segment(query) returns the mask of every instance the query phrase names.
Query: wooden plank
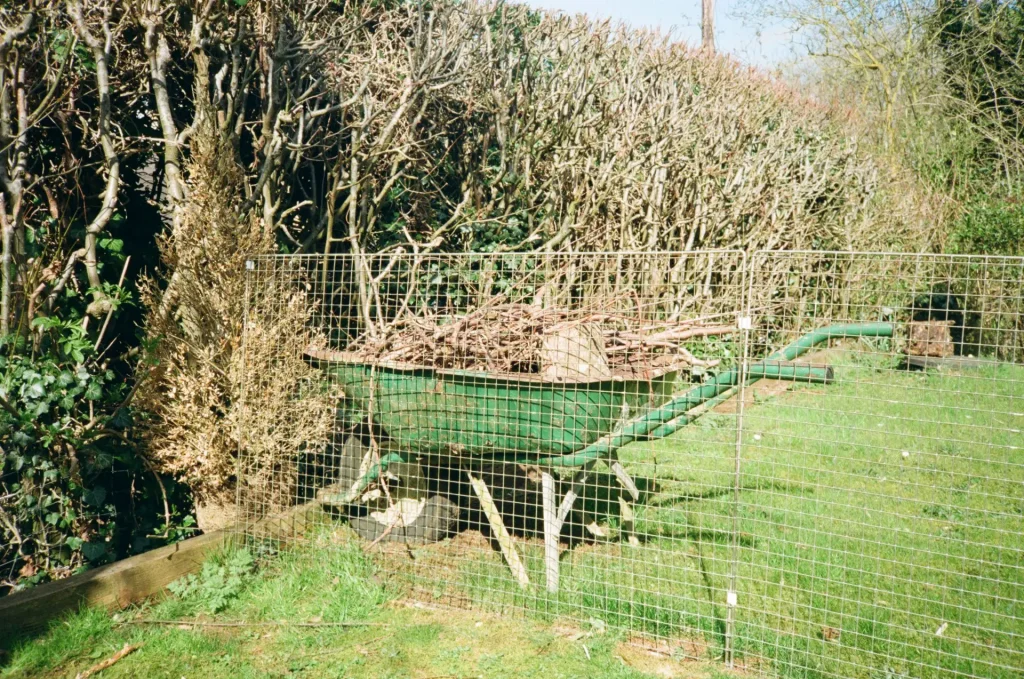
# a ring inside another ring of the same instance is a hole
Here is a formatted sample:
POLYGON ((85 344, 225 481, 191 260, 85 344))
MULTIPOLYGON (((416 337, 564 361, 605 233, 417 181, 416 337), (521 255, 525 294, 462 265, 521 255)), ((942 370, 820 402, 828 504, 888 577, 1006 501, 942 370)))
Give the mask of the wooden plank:
POLYGON ((159 593, 174 580, 199 569, 207 554, 223 544, 227 536, 227 531, 217 531, 150 551, 61 580, 43 584, 25 591, 12 594, 0 599, 0 648, 16 637, 44 630, 48 622, 61 615, 85 606, 119 609, 159 593))
MULTIPOLYGON (((15 638, 43 631, 51 620, 84 606, 101 607, 110 610, 119 609, 161 593, 168 584, 181 577, 199 570, 209 553, 239 533, 240 528, 230 528, 202 535, 109 564, 65 579, 44 584, 0 598, 0 648, 5 648, 15 638)), ((319 504, 312 502, 287 509, 279 513, 269 515, 243 528, 247 534, 255 537, 287 541, 301 536, 314 519, 311 515, 321 510, 319 504)))
POLYGON ((982 359, 971 357, 962 357, 954 356, 946 358, 942 358, 925 356, 906 356, 906 362, 908 366, 924 369, 949 370, 978 369, 986 367, 999 365, 999 362, 991 359, 982 359))
POLYGON ((259 540, 265 539, 278 541, 283 543, 304 538, 310 529, 319 523, 318 517, 322 516, 323 508, 322 504, 318 499, 307 503, 270 513, 253 523, 244 522, 234 528, 234 532, 240 532, 252 538, 259 540))

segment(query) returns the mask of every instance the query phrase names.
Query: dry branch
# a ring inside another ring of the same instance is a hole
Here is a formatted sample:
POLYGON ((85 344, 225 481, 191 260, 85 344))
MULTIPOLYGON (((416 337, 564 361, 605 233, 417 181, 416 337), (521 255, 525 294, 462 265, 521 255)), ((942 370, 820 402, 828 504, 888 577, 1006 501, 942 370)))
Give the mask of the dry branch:
POLYGON ((363 621, 325 622, 254 621, 250 622, 232 621, 219 622, 207 621, 185 620, 142 619, 126 621, 122 624, 197 627, 230 628, 265 627, 271 626, 314 628, 345 627, 366 627, 370 626, 383 627, 388 627, 388 623, 367 622, 363 621))
POLYGON ((143 644, 126 644, 123 647, 109 658, 104 660, 77 674, 75 679, 85 679, 107 669, 128 655, 141 648, 143 644))

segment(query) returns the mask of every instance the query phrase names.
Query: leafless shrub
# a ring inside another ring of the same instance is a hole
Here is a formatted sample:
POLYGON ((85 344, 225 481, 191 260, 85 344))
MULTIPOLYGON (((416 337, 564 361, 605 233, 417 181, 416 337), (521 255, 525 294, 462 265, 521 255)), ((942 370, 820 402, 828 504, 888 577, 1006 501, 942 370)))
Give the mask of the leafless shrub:
MULTIPOLYGON (((374 3, 278 0, 243 5, 197 1, 33 0, 26 11, 4 10, 0 64, 7 99, 22 104, 0 111, 4 202, 3 327, 27 329, 84 270, 97 315, 107 306, 94 251, 122 207, 151 199, 174 230, 189 202, 188 156, 204 115, 238 168, 239 211, 293 251, 347 252, 522 249, 573 251, 738 248, 842 248, 869 245, 916 250, 934 240, 933 197, 863 151, 832 112, 752 69, 652 33, 585 19, 540 13, 521 5, 499 2, 374 3), (45 257, 29 258, 20 243, 52 217, 67 234, 70 214, 90 215, 85 236, 55 243, 45 257), (27 149, 44 142, 72 144, 61 157, 76 170, 36 163, 27 149), (87 209, 71 199, 82 194, 66 176, 89 178, 87 209), (45 37, 49 34, 75 40, 71 53, 45 37), (80 102, 83 87, 90 94, 88 111, 80 102)), ((180 292, 172 269, 157 308, 168 314, 180 292)))
POLYGON ((328 232, 328 246, 341 239, 354 251, 387 244, 426 249, 478 242, 481 230, 505 231, 494 239, 506 246, 593 250, 731 247, 850 247, 870 223, 876 232, 886 227, 913 240, 920 223, 894 223, 917 215, 882 209, 871 201, 885 180, 878 166, 833 124, 827 111, 754 70, 649 33, 564 16, 538 16, 521 6, 481 3, 439 3, 429 13, 412 7, 384 14, 373 31, 356 31, 347 52, 332 63, 333 86, 355 99, 343 121, 353 142, 340 153, 336 167, 338 214, 347 223, 348 233, 328 232), (397 191, 405 197, 390 228, 406 236, 384 241, 384 201, 397 191))
MULTIPOLYGON (((145 440, 156 465, 189 481, 200 497, 222 496, 230 490, 241 396, 238 390, 245 257, 277 250, 350 252, 361 262, 355 294, 365 330, 378 321, 371 297, 385 272, 371 267, 369 253, 524 250, 571 253, 626 250, 879 247, 919 249, 939 223, 914 185, 890 191, 899 170, 878 165, 836 121, 830 112, 758 72, 646 31, 536 12, 522 5, 482 0, 392 3, 279 0, 238 4, 200 0, 33 0, 0 10, 0 93, 10 106, 0 108, 0 329, 30 339, 35 320, 80 306, 70 317, 103 317, 113 304, 110 270, 100 244, 107 238, 142 238, 130 220, 151 218, 155 209, 165 224, 159 285, 148 285, 150 365, 143 364, 139 401, 117 405, 151 413, 145 440), (76 288, 85 303, 67 302, 76 288)), ((307 309, 284 293, 263 301, 277 324, 254 330, 252 343, 273 339, 290 362, 267 372, 284 377, 259 393, 268 436, 255 443, 281 459, 282 473, 303 443, 295 432, 305 429, 314 442, 327 416, 327 400, 303 387, 308 374, 299 354, 311 338, 301 334, 307 309), (298 414, 313 419, 280 426, 298 414)), ((689 300, 677 300, 679 313, 729 285, 704 259, 706 285, 689 300)), ((81 326, 99 346, 104 326, 84 318, 81 326)), ((644 273, 617 271, 608 285, 640 280, 644 273)), ((126 375, 136 370, 130 346, 121 357, 126 375)))

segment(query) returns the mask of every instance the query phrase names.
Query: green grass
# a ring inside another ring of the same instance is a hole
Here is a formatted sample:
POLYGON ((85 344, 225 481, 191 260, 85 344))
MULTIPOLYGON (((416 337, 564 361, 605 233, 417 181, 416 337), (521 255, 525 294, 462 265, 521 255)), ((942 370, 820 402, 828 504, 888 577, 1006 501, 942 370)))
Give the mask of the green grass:
MULTIPOLYGON (((160 603, 112 615, 90 608, 54 623, 47 634, 16 645, 0 672, 0 677, 70 677, 110 656, 128 643, 142 646, 103 672, 101 677, 225 677, 344 677, 373 679, 395 677, 601 677, 635 679, 656 675, 710 679, 725 677, 714 665, 673 658, 670 651, 653 654, 623 644, 623 634, 593 626, 548 625, 521 619, 507 619, 484 613, 414 606, 400 599, 376 577, 372 566, 354 541, 340 549, 325 533, 316 544, 269 559, 259 571, 243 580, 243 585, 216 616, 205 612, 206 598, 200 594, 184 597, 171 596, 160 603), (146 620, 198 620, 209 622, 264 621, 371 623, 352 627, 310 626, 186 627, 139 624, 146 620)), ((227 553, 217 559, 219 563, 231 559, 227 553)))
MULTIPOLYGON (((145 644, 103 676, 343 676, 347 677, 534 676, 720 676, 731 558, 735 554, 738 600, 734 638, 741 663, 781 677, 883 679, 961 675, 999 679, 1020 676, 1024 663, 1024 382, 1024 369, 1003 368, 953 375, 905 373, 841 354, 836 365, 838 384, 804 387, 756 401, 745 412, 742 488, 734 502, 735 415, 710 413, 669 439, 630 446, 621 455, 640 482, 657 483, 656 491, 636 512, 640 548, 620 542, 578 546, 562 554, 562 590, 555 596, 544 593, 543 547, 536 539, 518 543, 534 586, 525 591, 516 586, 499 556, 474 533, 412 551, 387 550, 370 563, 346 527, 328 520, 311 545, 269 560, 213 620, 384 621, 388 627, 187 629, 125 625, 94 611, 84 611, 14 651, 2 676, 69 676, 130 641, 145 644), (622 643, 626 630, 670 638, 668 656, 638 656, 622 643), (471 606, 475 612, 409 607, 410 598, 471 606), (740 530, 735 553, 731 538, 734 515, 740 530)), ((206 615, 204 597, 174 598, 128 615, 175 619, 206 615)))
MULTIPOLYGON (((943 677, 957 671, 967 676, 1016 677, 1024 670, 1024 575, 1020 537, 1024 528, 1024 370, 1005 367, 949 376, 881 370, 848 357, 837 368, 840 384, 802 388, 750 407, 745 412, 742 487, 736 506, 729 490, 735 433, 732 417, 715 417, 647 449, 667 466, 689 470, 666 494, 679 493, 682 502, 642 512, 646 530, 656 535, 677 524, 697 527, 703 534, 690 540, 703 546, 717 591, 726 587, 729 545, 714 537, 728 532, 734 506, 739 520, 737 638, 741 651, 768 657, 781 675, 797 677, 943 677), (839 640, 826 640, 828 627, 839 632, 839 640)), ((678 549, 677 537, 660 540, 666 550, 678 549)))
MULTIPOLYGON (((633 631, 696 640, 703 658, 719 657, 723 649, 734 511, 738 520, 736 646, 745 663, 770 665, 778 676, 864 678, 973 676, 1018 678, 1024 671, 1024 542, 1024 369, 1001 367, 950 375, 898 372, 858 356, 840 355, 837 364, 838 384, 807 386, 756 402, 745 413, 742 487, 736 504, 733 489, 736 416, 710 413, 668 440, 635 444, 621 451, 628 468, 639 478, 657 479, 659 491, 637 511, 638 531, 645 544, 637 549, 621 542, 577 548, 562 556, 562 590, 548 596, 541 586, 519 590, 496 553, 423 551, 424 568, 397 563, 426 594, 445 600, 456 589, 473 601, 504 610, 523 608, 540 617, 595 618, 633 631)), ((531 540, 520 546, 533 583, 544 582, 543 547, 531 540)))

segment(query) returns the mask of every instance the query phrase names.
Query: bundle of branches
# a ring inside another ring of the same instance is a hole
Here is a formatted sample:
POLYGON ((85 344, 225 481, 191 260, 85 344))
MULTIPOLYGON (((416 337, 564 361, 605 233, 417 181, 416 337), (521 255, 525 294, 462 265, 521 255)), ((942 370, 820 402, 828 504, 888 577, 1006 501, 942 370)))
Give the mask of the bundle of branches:
POLYGON ((494 373, 542 373, 547 376, 566 377, 556 369, 569 365, 577 372, 581 366, 588 366, 592 374, 631 374, 658 367, 679 367, 710 364, 695 357, 683 344, 694 337, 730 334, 734 328, 728 325, 710 325, 698 320, 663 323, 642 323, 626 315, 595 310, 573 310, 562 308, 546 308, 528 304, 495 302, 460 316, 433 314, 403 317, 385 326, 380 333, 362 336, 350 346, 350 351, 366 363, 406 363, 445 369, 481 370, 494 373))
POLYGON ((476 369, 507 373, 538 372, 544 330, 568 321, 564 310, 542 308, 524 304, 487 305, 460 317, 443 316, 434 314, 401 318, 385 327, 382 334, 365 337, 356 343, 354 350, 368 361, 404 362, 441 368, 476 369))

